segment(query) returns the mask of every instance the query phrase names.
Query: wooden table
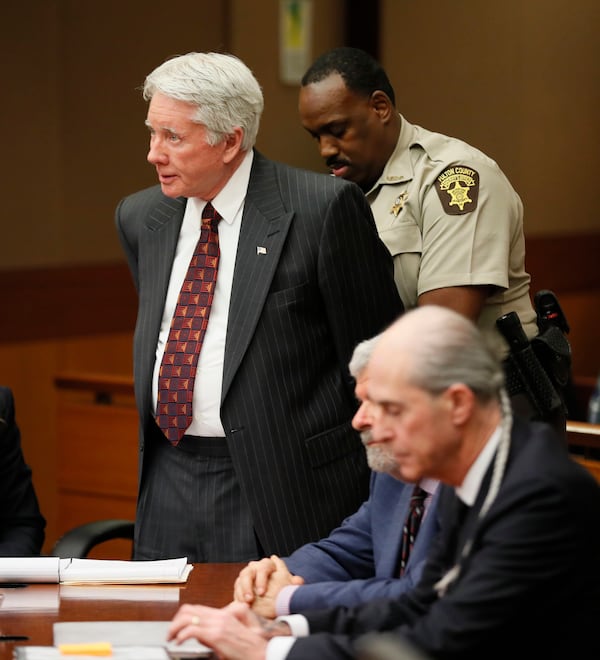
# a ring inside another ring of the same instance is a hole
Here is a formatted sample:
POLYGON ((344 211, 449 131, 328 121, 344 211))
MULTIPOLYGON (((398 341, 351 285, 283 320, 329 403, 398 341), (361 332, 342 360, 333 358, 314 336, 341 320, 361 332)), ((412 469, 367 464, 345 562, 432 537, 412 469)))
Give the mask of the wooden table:
POLYGON ((4 635, 26 635, 29 640, 16 642, 0 642, 0 660, 12 660, 14 646, 19 645, 53 645, 53 624, 58 621, 135 620, 170 620, 182 603, 198 603, 218 607, 224 606, 232 600, 233 584, 240 570, 246 564, 224 563, 220 564, 195 564, 186 584, 180 585, 152 585, 108 586, 90 588, 85 586, 31 585, 18 589, 0 588, 0 594, 8 594, 0 605, 0 633, 4 635), (44 609, 13 609, 4 607, 12 600, 27 595, 27 602, 41 603, 44 609), (82 598, 87 593, 95 592, 98 597, 82 598), (132 600, 131 595, 139 596, 132 600))

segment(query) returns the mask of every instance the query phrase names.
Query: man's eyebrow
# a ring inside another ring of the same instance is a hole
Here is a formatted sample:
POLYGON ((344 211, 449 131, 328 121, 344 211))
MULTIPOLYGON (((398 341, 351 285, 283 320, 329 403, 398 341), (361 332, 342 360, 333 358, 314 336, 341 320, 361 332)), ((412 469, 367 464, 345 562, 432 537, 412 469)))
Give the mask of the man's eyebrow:
MULTIPOLYGON (((179 131, 169 126, 165 125, 160 125, 162 126, 158 126, 158 129, 175 135, 180 135, 179 131)), ((151 130, 157 130, 151 123, 147 118, 144 122, 144 123, 147 128, 151 130)))

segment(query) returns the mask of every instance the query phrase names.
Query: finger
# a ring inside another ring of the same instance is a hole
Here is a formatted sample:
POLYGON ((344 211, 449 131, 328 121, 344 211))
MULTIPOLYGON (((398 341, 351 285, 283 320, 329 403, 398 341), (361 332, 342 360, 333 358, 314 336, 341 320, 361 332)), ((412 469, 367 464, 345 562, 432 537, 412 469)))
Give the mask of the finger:
POLYGON ((233 600, 241 602, 246 602, 250 604, 254 598, 252 583, 247 583, 249 581, 239 576, 234 583, 233 600))
POLYGON ((186 604, 179 608, 170 625, 167 632, 167 638, 170 640, 175 638, 180 634, 182 630, 188 627, 193 621, 197 626, 201 621, 201 615, 198 611, 198 607, 186 604))
POLYGON ((289 572, 287 567, 285 563, 281 558, 276 555, 272 555, 271 558, 275 566, 275 570, 289 572))
POLYGON ((271 574, 276 570, 275 565, 272 560, 274 554, 270 559, 265 558, 260 561, 256 568, 256 572, 253 585, 252 585, 254 593, 259 596, 265 595, 271 574))

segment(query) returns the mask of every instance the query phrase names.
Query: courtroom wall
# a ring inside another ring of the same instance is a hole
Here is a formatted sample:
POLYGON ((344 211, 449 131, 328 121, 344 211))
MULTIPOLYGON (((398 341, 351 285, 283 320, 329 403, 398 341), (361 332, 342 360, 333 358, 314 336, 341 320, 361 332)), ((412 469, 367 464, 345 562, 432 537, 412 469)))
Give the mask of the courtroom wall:
POLYGON ((467 140, 497 160, 523 199, 525 210, 525 232, 529 235, 600 231, 600 217, 596 198, 598 175, 596 163, 600 141, 600 59, 600 3, 596 0, 574 0, 568 4, 557 0, 505 0, 501 3, 466 0, 418 2, 382 0, 381 57, 396 87, 398 107, 411 122, 467 140))
MULTIPOLYGON (((257 147, 268 156, 303 167, 324 171, 313 140, 300 128, 297 116, 297 89, 280 81, 278 70, 278 0, 178 0, 167 5, 156 0, 30 0, 24 3, 5 3, 0 24, 0 52, 4 66, 0 121, 4 130, 0 177, 4 194, 0 217, 0 289, 5 303, 0 318, 0 382, 14 387, 24 444, 49 523, 49 543, 56 533, 56 374, 65 370, 102 371, 126 376, 131 373, 131 336, 135 314, 135 297, 127 277, 113 222, 114 207, 124 194, 155 183, 153 168, 145 161, 148 138, 144 122, 146 107, 138 90, 147 72, 169 56, 193 50, 225 50, 240 56, 253 69, 265 92, 265 111, 257 147), (105 278, 91 286, 84 279, 88 274, 105 278)), ((594 31, 600 20, 598 0, 575 0, 567 6, 557 0, 508 0, 502 3, 381 0, 380 57, 394 82, 401 111, 413 122, 465 139, 492 155, 507 173, 525 202, 525 232, 536 248, 532 264, 537 288, 550 285, 565 288, 574 326, 585 331, 583 339, 575 332, 577 371, 593 377, 600 367, 596 336, 599 305, 589 303, 588 291, 596 302, 599 276, 594 254, 600 234, 600 219, 595 201, 596 179, 595 157, 598 143, 600 41, 594 31)), ((314 0, 314 54, 343 43, 344 8, 350 4, 368 11, 371 3, 314 0)))

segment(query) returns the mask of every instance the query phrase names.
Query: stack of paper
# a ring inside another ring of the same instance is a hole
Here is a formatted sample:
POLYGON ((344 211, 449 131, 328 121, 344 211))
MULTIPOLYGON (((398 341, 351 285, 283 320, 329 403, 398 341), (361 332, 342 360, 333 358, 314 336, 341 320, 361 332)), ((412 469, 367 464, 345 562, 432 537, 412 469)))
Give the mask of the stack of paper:
POLYGON ((145 561, 98 560, 49 557, 11 558, 0 558, 0 582, 50 583, 73 584, 146 584, 181 583, 186 582, 193 565, 187 563, 187 557, 167 560, 145 561))

